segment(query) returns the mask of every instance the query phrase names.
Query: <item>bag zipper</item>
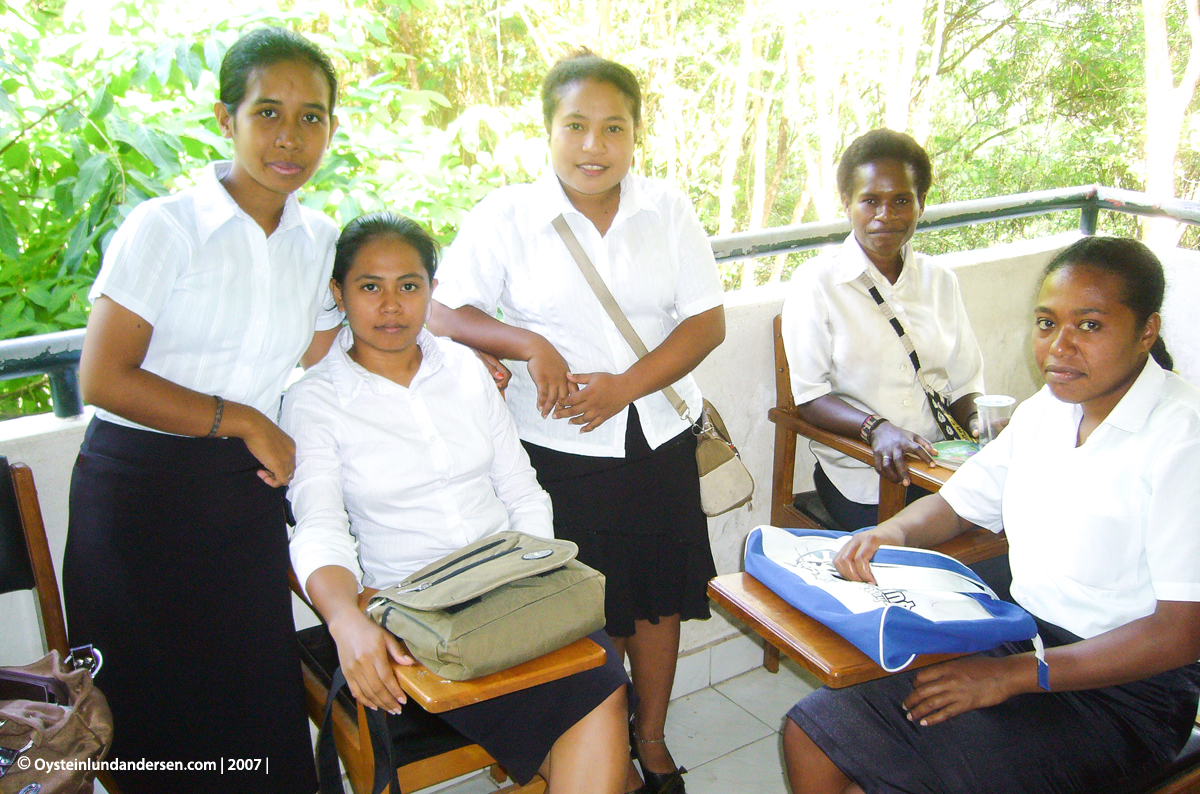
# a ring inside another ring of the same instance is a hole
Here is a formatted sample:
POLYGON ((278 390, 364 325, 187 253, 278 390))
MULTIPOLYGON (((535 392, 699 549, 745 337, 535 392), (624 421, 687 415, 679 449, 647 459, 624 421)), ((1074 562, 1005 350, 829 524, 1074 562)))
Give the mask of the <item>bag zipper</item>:
POLYGON ((504 542, 503 537, 480 547, 466 554, 460 556, 425 574, 423 579, 427 579, 450 568, 471 557, 491 549, 504 542))
MULTIPOLYGON (((464 572, 507 555, 521 550, 520 545, 515 547, 502 551, 471 563, 451 572, 440 578, 432 581, 425 581, 420 584, 395 591, 396 595, 423 591, 431 587, 442 583, 464 572)), ((439 572, 485 549, 493 547, 503 541, 497 541, 443 566, 427 575, 427 577, 439 572)))

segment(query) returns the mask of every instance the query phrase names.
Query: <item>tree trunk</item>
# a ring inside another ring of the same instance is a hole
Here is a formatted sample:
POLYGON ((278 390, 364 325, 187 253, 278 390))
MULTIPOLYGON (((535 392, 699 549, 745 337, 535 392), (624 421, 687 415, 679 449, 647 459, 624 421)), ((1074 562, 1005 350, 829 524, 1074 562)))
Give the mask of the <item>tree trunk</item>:
POLYGON ((923 0, 905 0, 900 5, 898 20, 899 29, 892 35, 894 69, 888 86, 884 121, 887 128, 898 131, 908 130, 913 81, 915 74, 917 56, 923 34, 923 0))
POLYGON ((932 124, 932 120, 936 107, 940 71, 945 39, 946 17, 946 0, 938 0, 934 39, 931 53, 928 77, 923 93, 922 110, 918 116, 914 125, 914 137, 923 147, 927 146, 932 124))
MULTIPOLYGON (((753 49, 755 66, 752 76, 754 92, 751 102, 753 110, 754 131, 753 146, 753 183, 751 187, 751 200, 748 215, 748 229, 760 229, 763 225, 762 219, 766 196, 767 141, 768 137, 767 126, 771 105, 770 96, 765 96, 762 87, 762 72, 759 66, 761 60, 762 38, 755 38, 753 49)), ((756 286, 754 273, 757 263, 756 259, 745 259, 742 264, 741 288, 756 286)))
POLYGON ((735 201, 734 181, 745 132, 746 117, 745 113, 751 64, 753 57, 754 25, 754 0, 745 0, 743 12, 739 26, 739 57, 734 76, 733 95, 731 105, 726 120, 728 126, 722 158, 721 179, 719 191, 719 221, 718 234, 724 235, 733 231, 733 208, 735 201))
MULTIPOLYGON (((1180 83, 1176 86, 1171 66, 1171 55, 1167 33, 1166 7, 1168 0, 1143 0, 1146 49, 1146 191, 1153 200, 1172 198, 1176 195, 1175 164, 1184 117, 1194 95, 1200 74, 1200 14, 1197 10, 1197 0, 1186 0, 1190 49, 1186 67, 1180 83)), ((1143 238, 1152 245, 1174 247, 1177 243, 1181 232, 1176 223, 1167 219, 1154 219, 1144 222, 1143 238)))

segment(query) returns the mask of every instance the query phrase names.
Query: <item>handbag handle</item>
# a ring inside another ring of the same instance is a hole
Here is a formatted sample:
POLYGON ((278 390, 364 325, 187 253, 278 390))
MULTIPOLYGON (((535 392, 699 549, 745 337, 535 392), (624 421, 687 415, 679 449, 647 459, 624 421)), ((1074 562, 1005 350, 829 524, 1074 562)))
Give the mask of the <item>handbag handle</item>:
MULTIPOLYGON (((649 351, 619 306, 567 223, 564 216, 560 214, 552 222, 553 227, 562 239, 592 290, 625 340, 639 359, 645 356, 649 351)), ((692 423, 689 409, 672 386, 668 385, 661 390, 682 419, 692 423)))

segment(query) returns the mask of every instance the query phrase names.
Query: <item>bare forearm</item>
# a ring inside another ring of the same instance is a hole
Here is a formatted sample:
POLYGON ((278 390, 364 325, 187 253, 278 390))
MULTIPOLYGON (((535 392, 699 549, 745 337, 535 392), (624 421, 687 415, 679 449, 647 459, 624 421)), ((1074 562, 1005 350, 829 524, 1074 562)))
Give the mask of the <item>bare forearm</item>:
POLYGON ((1089 689, 1135 681, 1194 662, 1200 657, 1200 603, 1159 601, 1154 613, 1092 638, 1076 643, 1047 650, 1046 656, 1050 671, 1050 683, 1052 691, 1067 691, 1089 689))
POLYGON ((459 343, 504 359, 527 361, 533 356, 539 344, 549 344, 540 334, 504 323, 472 306, 463 306, 456 309, 450 309, 434 300, 431 304, 431 313, 426 327, 435 335, 448 337, 459 343))
MULTIPOLYGON (((139 368, 96 374, 81 366, 81 385, 84 399, 88 403, 147 427, 173 434, 197 437, 208 436, 216 419, 216 402, 215 397, 186 388, 139 368)), ((221 437, 245 438, 254 432, 255 425, 268 420, 258 411, 243 404, 225 401, 217 433, 221 437)))
POLYGON ((723 305, 683 320, 660 345, 632 365, 624 374, 634 400, 653 393, 674 383, 692 371, 725 339, 725 322, 723 305))
POLYGON ((830 394, 826 394, 802 405, 798 405, 796 410, 800 418, 811 424, 828 431, 852 438, 859 438, 859 431, 869 414, 854 407, 841 398, 830 394))
POLYGON ((309 346, 301 358, 300 365, 306 369, 320 362, 329 350, 340 331, 340 327, 321 331, 315 331, 309 346))
POLYGON ((889 533, 895 545, 923 548, 929 548, 951 539, 975 525, 962 519, 940 495, 933 494, 917 500, 879 526, 878 530, 889 533))
POLYGON ((310 575, 304 586, 312 605, 330 627, 341 624, 351 614, 361 615, 358 602, 359 598, 358 582, 351 571, 339 565, 327 565, 319 568, 310 575))

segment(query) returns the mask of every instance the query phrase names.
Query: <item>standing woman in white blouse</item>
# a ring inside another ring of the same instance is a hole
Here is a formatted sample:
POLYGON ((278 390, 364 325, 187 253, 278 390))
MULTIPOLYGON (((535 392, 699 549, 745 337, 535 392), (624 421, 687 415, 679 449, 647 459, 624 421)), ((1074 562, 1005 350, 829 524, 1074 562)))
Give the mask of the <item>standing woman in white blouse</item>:
POLYGON ((230 48, 222 62, 216 120, 233 145, 233 161, 210 165, 195 187, 139 205, 115 234, 92 292, 93 305, 79 368, 84 397, 97 408, 73 472, 63 581, 72 644, 94 644, 105 656, 97 681, 113 708, 115 732, 111 758, 134 762, 213 763, 212 772, 134 771, 113 774, 123 792, 312 792, 316 787, 287 582, 288 561, 284 490, 294 470, 294 445, 275 423, 284 382, 299 361, 320 359, 341 324, 327 288, 337 230, 330 218, 300 206, 294 193, 315 173, 335 129, 336 78, 328 57, 305 38, 286 30, 265 28, 249 33, 230 48), (222 759, 261 759, 251 771, 219 773, 222 759))
MULTIPOLYGON (((641 90, 630 70, 584 51, 555 65, 543 82, 542 97, 553 171, 535 183, 504 188, 484 199, 468 216, 443 265, 430 329, 515 364, 507 399, 539 479, 553 500, 555 535, 578 543, 581 560, 606 574, 606 628, 622 655, 628 653, 639 704, 634 718, 635 748, 646 782, 642 792, 683 792, 683 781, 664 741, 665 720, 678 652, 680 620, 709 617, 705 588, 715 571, 700 502, 694 436, 660 390, 671 384, 698 418, 702 398, 690 372, 725 338, 722 289, 707 237, 686 197, 660 182, 630 174, 641 117, 641 90), (651 353, 639 361, 609 318, 551 223, 561 214, 651 353)), ((626 791, 637 790, 640 783, 631 765, 626 791)))

